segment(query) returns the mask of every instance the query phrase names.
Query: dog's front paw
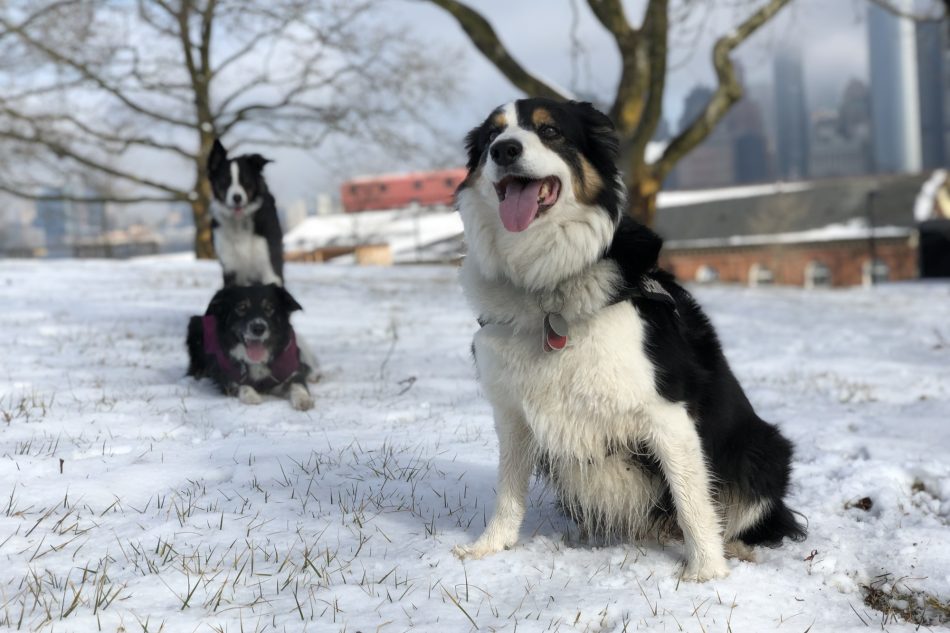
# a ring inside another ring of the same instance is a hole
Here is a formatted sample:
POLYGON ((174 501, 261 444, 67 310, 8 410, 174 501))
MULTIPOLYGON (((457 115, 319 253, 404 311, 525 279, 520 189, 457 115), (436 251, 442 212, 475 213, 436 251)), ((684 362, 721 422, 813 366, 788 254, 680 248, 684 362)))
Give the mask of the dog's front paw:
POLYGON ((297 384, 291 385, 290 394, 290 401, 293 408, 300 411, 304 411, 313 408, 314 402, 312 397, 305 386, 297 384))
POLYGON ((681 576, 682 580, 690 582, 705 582, 714 579, 727 577, 731 573, 724 557, 720 556, 713 558, 699 559, 701 560, 692 559, 688 562, 681 576))
POLYGON ((455 556, 461 560, 467 559, 472 560, 480 559, 502 550, 505 547, 496 547, 477 541, 477 542, 465 545, 458 545, 454 547, 452 551, 455 556))
POLYGON ((688 582, 703 582, 717 578, 724 578, 729 575, 729 566, 726 562, 726 558, 721 554, 717 556, 701 557, 691 557, 683 571, 682 579, 688 582))
POLYGON ((241 403, 248 405, 255 405, 260 404, 263 400, 260 394, 252 387, 248 385, 243 385, 239 388, 238 397, 241 403))

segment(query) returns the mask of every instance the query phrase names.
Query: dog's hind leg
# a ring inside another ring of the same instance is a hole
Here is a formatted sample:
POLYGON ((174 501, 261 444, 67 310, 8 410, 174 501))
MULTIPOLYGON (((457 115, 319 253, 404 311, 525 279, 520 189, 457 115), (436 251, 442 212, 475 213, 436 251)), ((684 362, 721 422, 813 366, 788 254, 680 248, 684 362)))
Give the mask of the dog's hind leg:
POLYGON ((683 579, 700 582, 729 575, 729 568, 725 560, 722 530, 712 499, 711 486, 699 436, 693 421, 682 404, 659 403, 650 407, 647 413, 651 418, 648 442, 655 453, 668 484, 676 507, 677 519, 684 536, 687 558, 683 579))
POLYGON ((521 412, 513 408, 501 408, 495 405, 495 424, 499 439, 500 452, 496 503, 492 517, 482 535, 473 544, 456 546, 453 551, 459 558, 480 558, 507 548, 516 543, 525 512, 530 476, 534 468, 536 457, 532 438, 521 412))

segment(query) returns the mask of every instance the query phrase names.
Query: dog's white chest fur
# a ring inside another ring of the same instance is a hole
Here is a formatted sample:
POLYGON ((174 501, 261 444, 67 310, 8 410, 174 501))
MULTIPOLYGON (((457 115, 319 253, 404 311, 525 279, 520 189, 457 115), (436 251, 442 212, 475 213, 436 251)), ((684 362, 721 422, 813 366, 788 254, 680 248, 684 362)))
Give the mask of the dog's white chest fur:
POLYGON ((272 266, 267 242, 265 238, 254 233, 253 228, 253 220, 250 216, 238 220, 218 219, 219 224, 214 233, 214 244, 217 255, 226 273, 235 275, 235 282, 240 285, 246 285, 256 282, 267 284, 272 283, 281 283, 272 266))
POLYGON ((627 445, 641 433, 640 417, 644 404, 656 401, 653 368, 643 352, 643 325, 632 304, 625 302, 605 308, 588 321, 572 324, 567 348, 559 352, 542 352, 541 314, 538 310, 537 330, 517 333, 510 326, 488 324, 475 335, 475 346, 483 385, 496 396, 520 408, 541 450, 552 457, 585 461, 603 459, 608 446, 627 445))

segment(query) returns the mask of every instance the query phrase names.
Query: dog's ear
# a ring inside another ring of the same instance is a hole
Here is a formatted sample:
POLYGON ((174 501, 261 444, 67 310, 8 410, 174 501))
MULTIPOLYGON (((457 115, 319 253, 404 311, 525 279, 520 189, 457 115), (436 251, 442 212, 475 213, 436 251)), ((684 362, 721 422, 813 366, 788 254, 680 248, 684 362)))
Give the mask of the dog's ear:
POLYGON ((273 162, 272 160, 266 158, 259 154, 251 154, 246 157, 247 162, 255 171, 261 172, 266 164, 273 162))
POLYGON ((218 318, 224 317, 228 311, 230 306, 233 302, 230 301, 229 296, 230 294, 227 288, 223 288, 215 293, 206 310, 206 315, 212 315, 218 318))
POLYGON ((615 162, 619 155, 619 143, 614 124, 608 116, 596 108, 589 102, 571 102, 571 104, 580 115, 584 122, 590 138, 615 162))
POLYGON ((469 131, 465 138, 465 148, 468 156, 467 165, 467 169, 471 172, 477 168, 484 150, 480 141, 483 124, 469 131))
POLYGON ((215 138, 208 158, 207 169, 209 173, 213 172, 223 166, 227 159, 227 151, 221 143, 219 139, 215 138))
POLYGON ((282 305, 288 314, 298 310, 303 310, 303 308, 285 288, 276 284, 270 284, 274 289, 282 305))

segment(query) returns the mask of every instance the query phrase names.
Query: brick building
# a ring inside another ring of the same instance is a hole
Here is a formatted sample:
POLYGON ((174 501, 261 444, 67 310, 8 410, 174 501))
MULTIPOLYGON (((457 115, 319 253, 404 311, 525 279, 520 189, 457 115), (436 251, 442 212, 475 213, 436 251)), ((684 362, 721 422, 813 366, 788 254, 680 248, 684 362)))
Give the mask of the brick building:
POLYGON ((660 263, 684 281, 721 281, 747 284, 770 283, 804 286, 844 286, 866 284, 872 281, 914 279, 920 275, 920 242, 914 212, 915 203, 928 175, 907 176, 872 176, 763 187, 740 188, 711 192, 716 197, 704 199, 700 192, 669 193, 660 199, 656 230, 666 239, 660 263))
POLYGON ((341 199, 344 211, 348 213, 397 209, 416 204, 422 207, 437 206, 452 206, 455 189, 466 177, 467 171, 463 168, 421 172, 389 174, 357 178, 344 182, 341 186, 341 199))

